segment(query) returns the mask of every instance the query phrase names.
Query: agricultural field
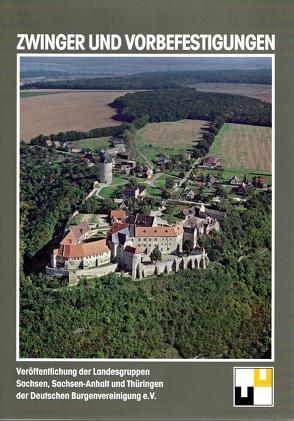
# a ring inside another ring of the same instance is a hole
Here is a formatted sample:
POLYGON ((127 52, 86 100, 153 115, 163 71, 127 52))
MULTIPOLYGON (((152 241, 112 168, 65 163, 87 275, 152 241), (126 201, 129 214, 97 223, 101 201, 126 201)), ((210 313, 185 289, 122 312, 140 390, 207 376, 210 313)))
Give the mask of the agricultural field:
POLYGON ((50 93, 43 91, 46 95, 29 96, 20 98, 20 131, 21 139, 27 142, 32 138, 40 134, 48 135, 70 130, 85 131, 96 128, 119 125, 121 123, 111 118, 115 113, 114 109, 108 105, 116 98, 127 93, 127 91, 74 91, 50 93))
POLYGON ((250 84, 216 83, 201 83, 192 85, 197 91, 206 92, 226 93, 231 94, 240 95, 254 98, 259 99, 265 102, 272 103, 272 90, 271 85, 250 84))
POLYGON ((232 170, 244 172, 251 172, 265 174, 271 174, 272 168, 272 129, 268 127, 226 123, 221 129, 215 139, 209 151, 209 155, 219 158, 225 170, 232 170))
POLYGON ((136 147, 140 154, 141 152, 150 161, 156 158, 156 156, 160 153, 171 155, 177 154, 190 148, 198 141, 202 138, 201 129, 207 125, 207 121, 197 120, 181 120, 176 122, 171 122, 149 123, 141 129, 136 132, 136 147))
POLYGON ((107 136, 109 137, 105 137, 93 138, 83 139, 76 141, 69 142, 69 143, 72 148, 81 149, 90 149, 92 150, 104 148, 109 148, 109 142, 111 137, 107 136))

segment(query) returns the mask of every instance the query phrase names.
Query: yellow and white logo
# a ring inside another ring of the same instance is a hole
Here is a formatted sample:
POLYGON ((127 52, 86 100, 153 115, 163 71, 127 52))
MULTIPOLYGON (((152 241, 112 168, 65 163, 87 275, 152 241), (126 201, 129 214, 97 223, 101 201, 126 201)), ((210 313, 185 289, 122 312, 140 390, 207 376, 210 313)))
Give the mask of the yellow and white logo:
POLYGON ((274 370, 273 367, 260 367, 256 368, 248 367, 234 367, 234 407, 262 407, 273 406, 273 395, 274 391, 273 384, 273 374, 274 370))

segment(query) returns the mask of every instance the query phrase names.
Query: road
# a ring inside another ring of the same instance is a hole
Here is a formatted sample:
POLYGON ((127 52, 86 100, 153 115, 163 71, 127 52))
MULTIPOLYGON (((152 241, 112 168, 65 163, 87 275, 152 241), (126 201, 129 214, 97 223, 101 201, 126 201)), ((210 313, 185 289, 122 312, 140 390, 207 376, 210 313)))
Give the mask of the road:
POLYGON ((189 177, 191 173, 197 164, 198 165, 200 162, 201 158, 198 158, 193 164, 189 171, 186 174, 181 180, 179 183, 179 187, 180 187, 186 182, 189 177))

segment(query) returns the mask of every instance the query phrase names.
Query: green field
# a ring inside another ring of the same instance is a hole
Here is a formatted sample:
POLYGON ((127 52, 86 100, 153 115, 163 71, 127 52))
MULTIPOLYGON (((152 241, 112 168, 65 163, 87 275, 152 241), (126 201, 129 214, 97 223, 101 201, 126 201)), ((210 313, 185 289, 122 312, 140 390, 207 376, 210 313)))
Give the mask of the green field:
POLYGON ((205 176, 209 174, 215 176, 221 177, 222 181, 228 180, 234 177, 234 176, 238 176, 241 179, 243 179, 245 175, 247 179, 251 180, 253 177, 258 176, 264 176, 271 181, 272 177, 271 174, 262 172, 257 172, 245 170, 224 169, 224 171, 217 170, 213 169, 203 169, 201 173, 205 176))
POLYGON ((154 160, 159 153, 172 156, 186 151, 194 145, 198 140, 202 138, 201 132, 201 128, 205 126, 208 122, 197 120, 179 120, 181 121, 173 122, 149 123, 141 129, 136 132, 136 147, 139 153, 145 156, 150 161, 154 160))
POLYGON ((172 178, 175 182, 180 180, 180 178, 172 176, 172 175, 167 174, 163 174, 158 178, 157 178, 155 182, 155 186, 158 188, 165 187, 166 181, 168 179, 172 178))
POLYGON ((264 174, 271 174, 272 154, 272 131, 271 127, 256 126, 240 124, 233 124, 225 123, 217 135, 209 151, 209 155, 217 157, 226 170, 232 170, 236 174, 237 171, 244 173, 245 172, 264 174))
POLYGON ((160 199, 161 195, 161 192, 159 188, 150 186, 151 185, 147 185, 146 188, 148 198, 149 197, 157 199, 160 199))
POLYGON ((96 138, 82 139, 77 141, 73 141, 69 143, 73 148, 80 149, 90 149, 92 150, 104 148, 109 148, 109 142, 111 137, 99 137, 101 138, 96 138))
POLYGON ((108 187, 104 187, 104 188, 100 190, 99 195, 100 196, 104 198, 108 198, 113 197, 114 192, 116 191, 119 186, 123 186, 128 183, 128 178, 126 177, 122 177, 114 176, 113 179, 113 183, 108 187))

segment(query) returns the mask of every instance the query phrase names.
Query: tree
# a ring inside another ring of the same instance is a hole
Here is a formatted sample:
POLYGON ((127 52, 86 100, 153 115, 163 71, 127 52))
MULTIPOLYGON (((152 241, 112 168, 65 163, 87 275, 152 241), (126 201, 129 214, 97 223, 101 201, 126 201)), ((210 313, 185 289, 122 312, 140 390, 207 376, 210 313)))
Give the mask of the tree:
POLYGON ((136 177, 132 176, 129 178, 128 186, 129 185, 131 187, 135 187, 137 185, 137 181, 136 177))
POLYGON ((162 200, 170 198, 171 194, 169 191, 164 188, 161 188, 161 199, 164 199, 162 200))
POLYGON ((185 253, 189 255, 193 249, 193 245, 191 240, 186 240, 183 245, 183 249, 185 253))
POLYGON ((160 261, 162 260, 162 256, 161 251, 160 251, 158 246, 156 246, 153 251, 152 251, 150 255, 151 261, 160 261))
POLYGON ((167 189, 172 189, 174 186, 174 179, 170 177, 171 178, 167 178, 166 181, 165 185, 167 189))

